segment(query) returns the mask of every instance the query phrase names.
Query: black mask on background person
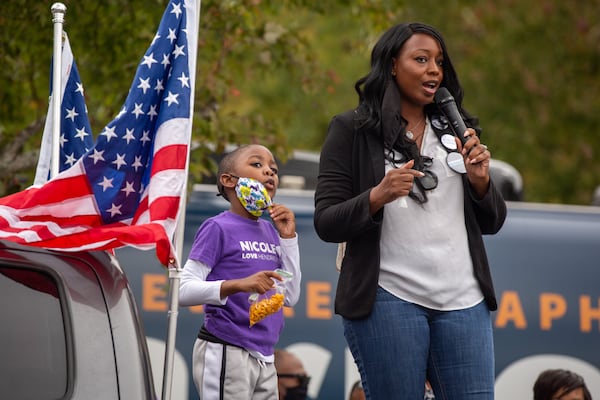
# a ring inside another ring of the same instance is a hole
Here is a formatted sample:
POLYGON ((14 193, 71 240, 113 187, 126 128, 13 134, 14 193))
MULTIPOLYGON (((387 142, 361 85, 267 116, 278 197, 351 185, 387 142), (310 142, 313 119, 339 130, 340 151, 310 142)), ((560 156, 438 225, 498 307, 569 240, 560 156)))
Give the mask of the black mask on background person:
POLYGON ((302 384, 295 387, 287 388, 286 390, 286 394, 284 400, 306 400, 307 398, 307 386, 309 385, 305 384, 305 385, 302 384))

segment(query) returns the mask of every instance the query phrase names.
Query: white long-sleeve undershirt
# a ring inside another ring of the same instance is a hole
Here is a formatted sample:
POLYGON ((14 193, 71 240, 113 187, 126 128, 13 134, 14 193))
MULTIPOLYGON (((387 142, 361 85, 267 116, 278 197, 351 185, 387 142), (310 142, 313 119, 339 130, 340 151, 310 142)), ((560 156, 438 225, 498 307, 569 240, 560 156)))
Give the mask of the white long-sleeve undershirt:
MULTIPOLYGON (((221 298, 220 293, 223 280, 213 281, 205 281, 212 268, 205 264, 196 260, 188 259, 185 264, 180 279, 179 302, 180 306, 191 306, 207 304, 216 305, 225 305, 227 301, 227 297, 221 298)), ((285 305, 290 307, 295 305, 300 297, 301 285, 301 279, 300 260, 298 242, 298 235, 293 238, 285 239, 280 237, 280 244, 282 264, 282 269, 293 274, 293 277, 285 282, 285 305)))

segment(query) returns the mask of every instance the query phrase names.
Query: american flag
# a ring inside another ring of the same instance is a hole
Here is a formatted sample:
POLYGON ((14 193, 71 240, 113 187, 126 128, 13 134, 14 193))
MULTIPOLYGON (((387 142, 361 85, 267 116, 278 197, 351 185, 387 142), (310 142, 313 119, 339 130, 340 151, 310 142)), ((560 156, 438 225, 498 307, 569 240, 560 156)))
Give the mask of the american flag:
MULTIPOLYGON (((61 103, 60 140, 60 150, 59 171, 63 171, 71 166, 93 146, 93 139, 84 96, 84 90, 66 33, 64 33, 64 40, 62 48, 61 79, 62 86, 60 92, 61 103)), ((52 103, 50 102, 43 132, 39 158, 33 185, 41 185, 49 179, 52 151, 52 128, 53 122, 52 103)))
POLYGON ((199 10, 194 0, 170 0, 154 39, 139 64, 127 98, 117 117, 102 130, 94 146, 70 168, 62 172, 41 187, 33 186, 21 192, 0 199, 0 238, 34 246, 71 251, 86 250, 105 250, 129 245, 142 249, 156 248, 157 258, 165 266, 176 257, 172 242, 181 203, 186 191, 188 154, 191 134, 199 10))

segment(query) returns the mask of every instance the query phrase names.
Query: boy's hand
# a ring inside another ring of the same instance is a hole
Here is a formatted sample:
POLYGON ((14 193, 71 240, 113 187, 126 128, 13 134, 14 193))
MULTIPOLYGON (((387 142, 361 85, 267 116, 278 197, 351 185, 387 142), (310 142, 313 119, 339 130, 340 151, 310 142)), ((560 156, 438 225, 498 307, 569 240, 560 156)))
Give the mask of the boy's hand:
POLYGON ((249 293, 254 292, 262 294, 273 288, 275 284, 273 278, 280 281, 284 280, 279 274, 274 271, 266 270, 265 271, 261 271, 242 279, 234 279, 225 281, 222 283, 220 292, 221 298, 224 298, 235 293, 242 292, 247 292, 249 293))
POLYGON ((283 205, 279 204, 273 204, 269 209, 269 213, 274 225, 278 232, 281 238, 292 238, 296 236, 295 215, 290 209, 283 205))

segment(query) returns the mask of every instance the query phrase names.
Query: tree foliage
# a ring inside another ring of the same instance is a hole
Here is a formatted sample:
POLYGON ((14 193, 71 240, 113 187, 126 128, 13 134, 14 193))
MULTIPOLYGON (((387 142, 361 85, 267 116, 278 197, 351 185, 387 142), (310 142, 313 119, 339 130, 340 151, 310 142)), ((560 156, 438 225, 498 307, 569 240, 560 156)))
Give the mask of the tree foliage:
MULTIPOLYGON (((423 1, 417 2, 382 0, 206 0, 202 1, 196 83, 191 182, 214 169, 207 154, 228 144, 259 142, 268 146, 284 160, 292 148, 319 151, 331 116, 356 105, 354 82, 368 71, 370 49, 383 31, 396 22, 417 20, 436 26, 444 35, 465 90, 465 106, 481 119, 484 140, 495 156, 514 165, 524 175, 526 200, 588 204, 594 187, 600 183, 600 166, 597 161, 600 138, 595 132, 600 123, 600 82, 597 78, 600 66, 600 3, 594 0, 571 2, 549 0, 480 2, 475 0, 423 1)), ((49 1, 12 0, 0 2, 0 76, 5 84, 0 87, 0 148, 5 190, 19 190, 30 184, 48 103, 49 67, 52 51, 52 25, 49 1)), ((67 8, 65 25, 86 91, 86 97, 92 128, 96 135, 118 112, 126 96, 138 62, 151 41, 168 1, 164 0, 109 0, 101 1, 63 1, 67 8)))

